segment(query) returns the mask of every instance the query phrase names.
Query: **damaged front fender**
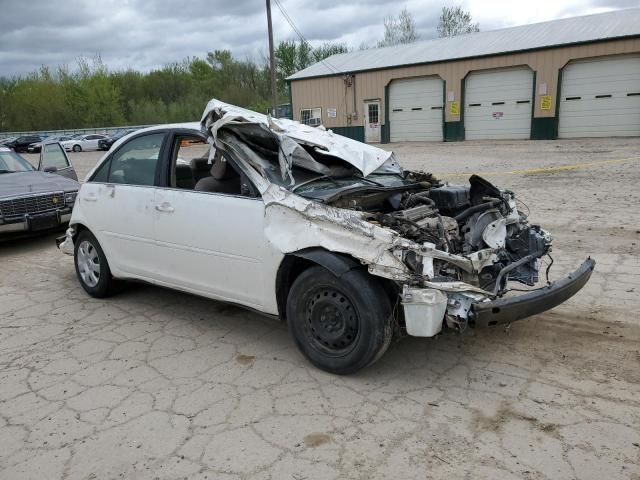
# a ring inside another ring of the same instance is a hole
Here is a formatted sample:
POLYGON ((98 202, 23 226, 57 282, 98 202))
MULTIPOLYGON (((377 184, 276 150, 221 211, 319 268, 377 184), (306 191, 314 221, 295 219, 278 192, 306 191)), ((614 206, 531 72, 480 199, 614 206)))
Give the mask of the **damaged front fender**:
POLYGON ((406 241, 393 231, 379 227, 363 219, 358 212, 340 209, 309 200, 289 192, 281 187, 272 184, 262 193, 265 206, 265 236, 281 253, 291 253, 307 248, 321 246, 330 251, 349 255, 368 265, 371 273, 398 281, 409 280, 411 274, 403 261, 392 253, 395 247, 399 247, 406 241))

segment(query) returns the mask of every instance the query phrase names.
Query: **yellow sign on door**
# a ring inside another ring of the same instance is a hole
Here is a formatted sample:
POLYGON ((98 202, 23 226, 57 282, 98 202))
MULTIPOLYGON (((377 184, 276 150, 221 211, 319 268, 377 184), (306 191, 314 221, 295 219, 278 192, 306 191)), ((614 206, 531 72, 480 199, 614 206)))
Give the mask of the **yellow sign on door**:
POLYGON ((450 111, 450 115, 455 115, 455 116, 459 115, 459 105, 457 101, 453 101, 451 102, 450 103, 450 108, 449 106, 450 111))
POLYGON ((542 95, 540 98, 541 106, 541 110, 551 110, 551 96, 549 95, 542 95))

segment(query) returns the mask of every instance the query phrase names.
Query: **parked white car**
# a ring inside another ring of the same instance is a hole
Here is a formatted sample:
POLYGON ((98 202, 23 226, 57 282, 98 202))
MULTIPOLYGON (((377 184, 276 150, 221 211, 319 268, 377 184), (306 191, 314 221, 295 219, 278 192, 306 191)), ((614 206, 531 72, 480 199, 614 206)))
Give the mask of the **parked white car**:
POLYGON ((444 329, 461 331, 469 327, 505 324, 548 310, 575 294, 588 281, 595 263, 589 258, 570 277, 518 296, 504 297, 513 281, 533 286, 538 282, 538 260, 551 251, 551 236, 541 228, 528 223, 526 215, 517 209, 514 192, 502 191, 480 177, 472 176, 468 186, 447 186, 429 174, 402 170, 393 153, 289 120, 277 120, 212 99, 199 123, 158 126, 141 130, 116 142, 82 184, 66 236, 57 239, 60 249, 73 256, 80 285, 91 295, 102 298, 113 292, 120 280, 135 279, 237 304, 286 320, 297 346, 313 364, 332 373, 349 374, 374 363, 385 352, 394 334, 432 337, 444 329), (187 164, 178 158, 181 142, 206 141, 211 145, 210 153, 187 164))
POLYGON ((108 137, 106 135, 98 134, 86 134, 73 139, 60 142, 66 151, 71 151, 76 152, 98 150, 99 148, 99 140, 105 139, 108 137))

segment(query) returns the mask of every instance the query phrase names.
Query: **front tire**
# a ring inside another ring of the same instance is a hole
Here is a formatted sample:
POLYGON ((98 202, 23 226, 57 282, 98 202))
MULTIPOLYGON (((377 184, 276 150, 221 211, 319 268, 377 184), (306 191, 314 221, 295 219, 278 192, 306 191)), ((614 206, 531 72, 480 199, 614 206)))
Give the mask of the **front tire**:
POLYGON ((90 295, 97 298, 104 298, 114 293, 117 284, 115 279, 112 277, 106 257, 96 238, 88 230, 83 230, 78 235, 75 241, 74 250, 74 262, 77 276, 80 283, 84 290, 90 295))
POLYGON ((379 282, 362 269, 352 270, 338 278, 321 266, 315 266, 306 270, 296 279, 289 292, 286 310, 289 330, 297 346, 312 364, 321 369, 331 373, 343 375, 354 373, 378 360, 388 348, 393 334, 392 321, 392 311, 388 295, 379 282))
POLYGON ((72 150, 74 150, 72 151, 77 153, 82 151, 82 147, 79 145, 74 145, 72 149, 72 150))

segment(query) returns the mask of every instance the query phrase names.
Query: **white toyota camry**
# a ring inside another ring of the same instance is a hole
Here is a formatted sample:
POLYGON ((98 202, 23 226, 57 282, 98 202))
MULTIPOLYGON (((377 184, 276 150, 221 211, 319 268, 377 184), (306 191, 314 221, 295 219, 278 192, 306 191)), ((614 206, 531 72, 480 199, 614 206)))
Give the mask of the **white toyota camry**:
POLYGON ((518 210, 515 193, 500 189, 474 174, 464 186, 447 185, 428 173, 402 170, 393 153, 324 130, 269 117, 213 100, 207 106, 200 123, 155 126, 120 138, 89 174, 80 189, 66 235, 57 239, 60 249, 74 257, 78 280, 88 294, 101 298, 113 293, 121 280, 134 279, 238 304, 287 321, 295 342, 306 357, 318 367, 341 375, 354 372, 380 359, 394 335, 433 336, 444 330, 505 324, 548 310, 577 293, 589 279, 596 262, 589 258, 570 276, 518 295, 506 295, 514 282, 534 287, 539 281, 539 260, 551 252, 551 236, 518 210))

